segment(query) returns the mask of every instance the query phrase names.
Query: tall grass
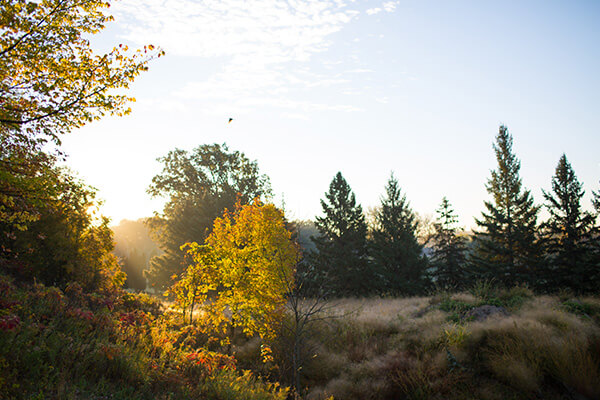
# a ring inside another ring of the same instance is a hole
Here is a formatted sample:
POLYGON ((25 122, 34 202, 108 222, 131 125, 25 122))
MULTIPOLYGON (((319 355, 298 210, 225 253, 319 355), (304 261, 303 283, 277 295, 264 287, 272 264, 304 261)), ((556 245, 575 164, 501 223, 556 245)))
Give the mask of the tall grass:
MULTIPOLYGON (((341 399, 527 399, 534 398, 557 399, 575 395, 584 398, 600 398, 600 328, 595 320, 575 307, 568 309, 558 297, 545 296, 537 297, 526 287, 497 288, 489 284, 482 284, 469 293, 441 293, 428 298, 394 299, 342 299, 332 312, 339 317, 317 327, 311 333, 312 349, 316 352, 303 372, 307 387, 304 393, 308 399, 324 399, 330 396, 341 399), (481 321, 470 321, 460 316, 466 311, 487 304, 496 305, 509 311, 509 316, 501 315, 481 321)), ((595 298, 587 298, 585 304, 597 304, 595 298)))

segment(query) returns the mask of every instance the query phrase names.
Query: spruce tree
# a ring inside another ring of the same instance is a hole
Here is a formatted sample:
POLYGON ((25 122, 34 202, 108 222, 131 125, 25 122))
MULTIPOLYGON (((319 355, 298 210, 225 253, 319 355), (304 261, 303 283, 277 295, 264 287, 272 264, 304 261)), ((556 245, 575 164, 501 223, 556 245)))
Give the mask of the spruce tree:
POLYGON ((537 216, 540 207, 535 205, 530 191, 522 188, 522 182, 519 175, 520 162, 512 151, 512 137, 505 126, 500 126, 496 141, 493 146, 498 164, 497 169, 492 171, 486 187, 493 200, 484 202, 486 211, 482 212, 482 218, 475 220, 480 229, 475 235, 475 250, 472 254, 471 260, 478 279, 495 279, 505 285, 513 285, 517 283, 534 283, 536 278, 536 270, 539 259, 539 246, 536 239, 537 229, 537 216))
POLYGON ((319 232, 319 236, 311 238, 316 247, 316 251, 311 256, 312 263, 325 288, 326 292, 337 296, 348 295, 367 295, 372 289, 372 280, 370 274, 366 251, 366 241, 367 227, 361 205, 356 204, 355 196, 350 187, 339 171, 330 184, 329 190, 325 195, 326 199, 321 201, 324 217, 316 217, 316 226, 319 232))
POLYGON ((411 209, 409 203, 401 192, 397 181, 392 174, 387 182, 385 197, 381 197, 381 206, 375 218, 376 225, 373 229, 372 235, 371 254, 374 265, 374 269, 380 278, 382 290, 387 293, 410 295, 420 294, 424 292, 427 286, 426 271, 426 260, 422 253, 422 246, 417 242, 416 232, 418 225, 415 215, 411 209))
POLYGON ((596 288, 598 275, 597 260, 595 260, 593 242, 595 215, 581 209, 581 200, 585 192, 564 153, 559 160, 552 181, 552 192, 543 191, 547 209, 550 215, 549 219, 543 224, 544 242, 544 247, 548 269, 548 289, 555 289, 566 286, 578 292, 587 292, 596 288))
POLYGON ((458 218, 453 209, 448 199, 444 197, 440 206, 436 211, 438 215, 434 224, 435 232, 432 238, 433 248, 433 252, 431 257, 432 275, 437 286, 446 289, 461 289, 466 286, 468 279, 465 263, 466 261, 466 238, 459 235, 461 229, 457 226, 458 218))

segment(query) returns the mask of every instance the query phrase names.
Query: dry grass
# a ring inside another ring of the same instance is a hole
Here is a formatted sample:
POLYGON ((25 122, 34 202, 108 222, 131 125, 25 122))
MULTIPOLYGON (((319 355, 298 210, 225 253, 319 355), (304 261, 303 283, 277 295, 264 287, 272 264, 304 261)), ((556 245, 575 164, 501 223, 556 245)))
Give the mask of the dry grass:
MULTIPOLYGON (((324 399, 332 395, 337 399, 463 399, 540 398, 557 399, 574 393, 589 398, 600 398, 600 326, 592 319, 567 311, 559 297, 546 296, 532 297, 525 287, 498 293, 512 306, 510 316, 489 318, 483 321, 453 323, 449 321, 450 313, 440 310, 439 304, 447 300, 473 305, 481 304, 482 300, 470 293, 442 294, 433 298, 377 299, 344 299, 337 301, 329 312, 334 318, 314 329, 311 339, 315 355, 305 367, 305 381, 308 386, 307 399, 324 399)), ((582 299, 587 304, 600 307, 600 300, 594 297, 582 299)))
POLYGON ((412 298, 347 298, 338 300, 333 303, 332 315, 341 316, 351 316, 358 321, 366 324, 377 323, 388 323, 400 319, 411 318, 413 314, 427 306, 429 301, 428 297, 414 297, 412 298))

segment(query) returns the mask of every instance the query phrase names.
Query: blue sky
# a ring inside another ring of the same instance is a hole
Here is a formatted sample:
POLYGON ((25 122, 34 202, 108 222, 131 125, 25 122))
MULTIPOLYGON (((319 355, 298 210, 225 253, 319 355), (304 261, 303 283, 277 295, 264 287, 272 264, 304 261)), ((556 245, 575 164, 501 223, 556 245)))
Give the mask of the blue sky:
POLYGON ((135 48, 152 42, 167 51, 133 85, 130 94, 137 98, 130 116, 97 121, 63 138, 70 166, 99 191, 105 202, 102 210, 115 221, 149 216, 161 207, 161 200, 151 200, 145 192, 153 176, 162 169, 156 158, 177 147, 187 149, 206 143, 227 143, 231 149, 244 151, 271 179, 277 205, 284 198, 290 218, 312 219, 321 212, 319 203, 337 170, 342 172, 365 209, 377 205, 392 170, 415 211, 433 215, 443 196, 448 196, 465 227, 470 227, 488 198, 484 185, 496 163, 491 145, 501 123, 507 125, 514 138, 514 149, 522 163, 521 176, 537 202, 542 203, 541 189, 550 190, 550 181, 559 158, 564 151, 587 192, 583 205, 589 209, 591 190, 599 190, 600 170, 600 2, 590 1, 343 1, 272 1, 120 0, 110 7, 116 21, 93 42, 100 50, 123 42, 135 48))

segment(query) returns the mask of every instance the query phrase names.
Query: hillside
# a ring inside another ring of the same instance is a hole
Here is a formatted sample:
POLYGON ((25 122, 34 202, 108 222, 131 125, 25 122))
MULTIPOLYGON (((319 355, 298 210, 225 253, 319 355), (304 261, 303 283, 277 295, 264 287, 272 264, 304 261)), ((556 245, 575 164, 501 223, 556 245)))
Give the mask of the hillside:
MULTIPOLYGON (((300 376, 303 397, 310 399, 435 399, 595 399, 600 397, 600 298, 574 298, 566 294, 561 296, 535 296, 527 289, 496 290, 489 285, 480 285, 468 293, 440 293, 434 296, 397 299, 341 299, 328 303, 325 311, 312 320, 301 343, 300 376), (486 318, 474 311, 486 304, 501 312, 486 318)), ((159 302, 146 295, 133 295, 118 290, 85 294, 77 284, 71 284, 64 291, 41 285, 19 285, 4 275, 0 281, 0 398, 7 399, 51 398, 88 399, 257 399, 286 398, 286 393, 275 381, 288 386, 292 378, 290 336, 281 329, 276 338, 266 341, 236 332, 229 345, 201 318, 196 318, 193 325, 183 324, 179 312, 164 309, 159 302)))

